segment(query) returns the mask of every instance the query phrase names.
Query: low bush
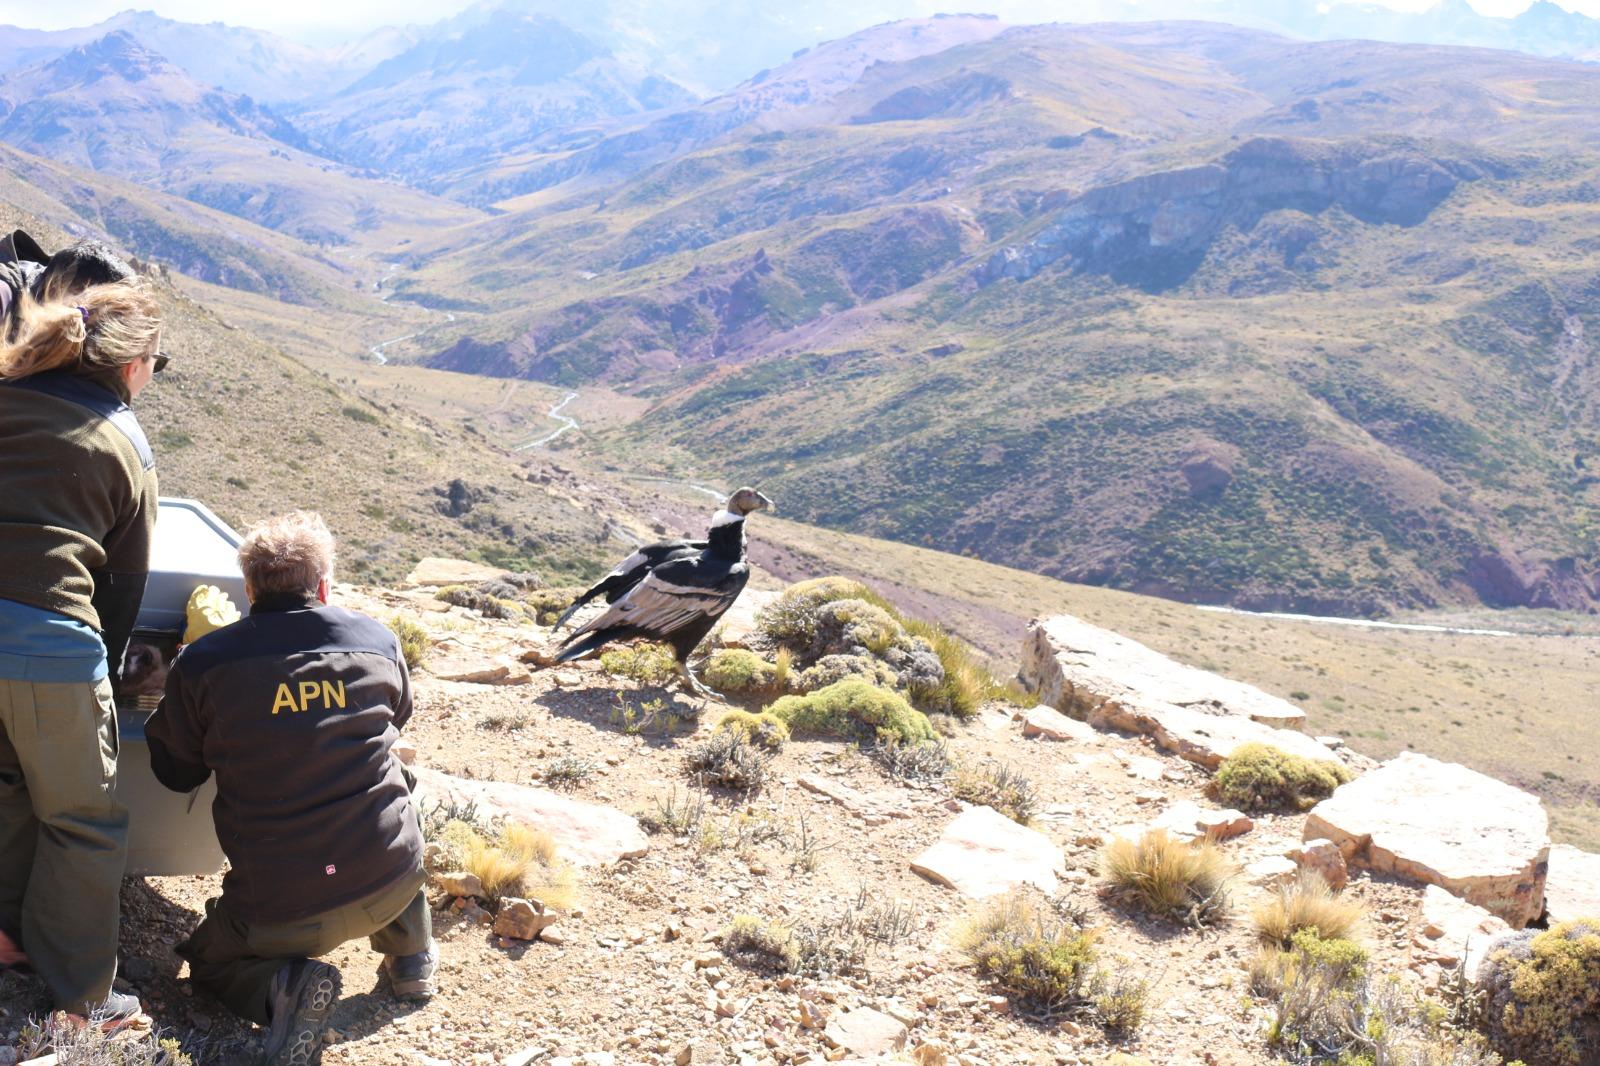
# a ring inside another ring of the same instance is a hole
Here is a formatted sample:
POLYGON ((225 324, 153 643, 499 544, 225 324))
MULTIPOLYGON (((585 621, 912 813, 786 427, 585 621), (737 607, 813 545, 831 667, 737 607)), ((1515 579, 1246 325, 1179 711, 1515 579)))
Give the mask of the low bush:
POLYGON ((789 729, 781 719, 767 711, 756 713, 738 710, 730 710, 719 720, 716 727, 718 731, 739 734, 750 742, 774 751, 781 749, 789 738, 789 729))
POLYGON ((524 607, 530 616, 540 625, 553 626, 562 614, 574 601, 582 590, 577 588, 556 588, 526 591, 523 597, 524 607))
POLYGON ((913 708, 898 694, 852 677, 804 696, 794 695, 782 697, 766 709, 785 723, 792 733, 811 733, 866 741, 914 743, 935 738, 934 731, 926 716, 913 708))
POLYGON ((779 922, 768 922, 754 915, 742 914, 734 917, 723 935, 721 946, 724 953, 741 961, 760 961, 786 972, 798 972, 801 961, 799 945, 792 928, 779 922))
POLYGON ((947 746, 941 739, 909 743, 893 740, 870 747, 870 755, 891 777, 906 781, 937 782, 946 779, 952 771, 952 763, 947 746))
POLYGON ((1481 967, 1477 982, 1484 995, 1484 1022, 1492 1040, 1503 1052, 1554 1066, 1584 1066, 1600 1060, 1600 917, 1563 922, 1544 931, 1526 930, 1501 938, 1481 967))
POLYGON ((1295 882, 1276 891, 1268 900, 1255 908, 1253 915, 1259 939, 1280 949, 1287 949, 1295 933, 1308 929, 1315 930, 1323 939, 1350 939, 1361 923, 1363 912, 1360 903, 1335 892, 1321 875, 1304 869, 1295 882))
POLYGON ((1230 806, 1249 811, 1280 809, 1306 810, 1354 777, 1350 770, 1336 762, 1310 760, 1261 743, 1248 743, 1239 747, 1221 764, 1213 780, 1213 789, 1218 799, 1230 806))
MULTIPOLYGON (((22 1028, 18 1050, 23 1061, 42 1060, 54 1062, 58 1066, 194 1066, 194 1060, 184 1052, 176 1039, 162 1037, 156 1032, 123 1031, 109 1035, 98 1025, 79 1026, 57 1012, 40 1023, 22 1028), (45 1059, 53 1051, 53 1059, 45 1059)), ((0 1045, 0 1050, 9 1050, 10 1044, 0 1045)))
POLYGON ((792 925, 766 921, 748 914, 735 917, 723 935, 722 951, 737 961, 810 976, 858 974, 874 951, 881 947, 891 947, 910 933, 915 925, 910 910, 896 901, 876 902, 864 886, 852 903, 823 920, 792 925))
POLYGON ((776 666, 750 651, 736 648, 723 648, 712 653, 702 671, 704 682, 713 689, 733 696, 754 695, 778 691, 776 666))
POLYGON ((1021 825, 1030 825, 1037 806, 1037 794, 1030 779, 1006 764, 991 762, 981 767, 959 766, 950 777, 951 792, 956 798, 972 804, 991 807, 1021 825))
POLYGON ((1137 841, 1118 837, 1102 848, 1099 858, 1100 873, 1118 897, 1138 904, 1150 913, 1196 926, 1214 924, 1227 916, 1229 903, 1228 885, 1234 873, 1232 865, 1209 840, 1190 843, 1173 838, 1164 830, 1149 830, 1137 841))
POLYGON ((719 730, 706 740, 695 745, 685 754, 685 769, 701 784, 752 793, 759 792, 768 780, 771 755, 754 744, 740 732, 719 730))
POLYGON ((676 658, 672 648, 662 644, 643 642, 602 652, 600 658, 601 666, 607 673, 627 678, 648 686, 662 686, 678 675, 676 658))
POLYGON ((420 626, 406 618, 396 615, 389 618, 387 622, 388 628, 395 634, 404 660, 408 669, 415 670, 424 664, 427 652, 431 648, 432 642, 426 631, 420 626))
POLYGON ((953 944, 970 959, 980 976, 989 980, 1024 1012, 1054 1014, 1073 1012, 1092 1015, 1107 1029, 1124 1034, 1137 1029, 1145 1014, 1149 984, 1126 974, 1114 975, 1100 963, 1094 930, 1085 927, 1079 915, 1051 906, 1033 894, 1017 890, 986 903, 954 933, 953 944))
POLYGON ((596 765, 592 760, 574 755, 568 755, 555 758, 544 768, 540 779, 549 788, 566 791, 573 790, 590 778, 596 772, 596 765))
POLYGON ((498 619, 521 619, 524 615, 522 609, 516 603, 479 588, 462 585, 450 585, 436 591, 435 598, 443 602, 475 611, 487 618, 498 619))

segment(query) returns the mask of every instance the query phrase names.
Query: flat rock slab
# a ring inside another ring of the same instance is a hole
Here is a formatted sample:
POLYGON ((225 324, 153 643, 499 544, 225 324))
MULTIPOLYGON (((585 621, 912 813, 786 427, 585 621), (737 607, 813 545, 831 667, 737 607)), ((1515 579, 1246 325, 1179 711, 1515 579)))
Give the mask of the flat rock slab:
POLYGON ((1022 718, 1022 736, 1030 738, 1038 738, 1055 741, 1094 742, 1099 735, 1094 728, 1085 722, 1074 719, 1049 706, 1041 704, 1025 712, 1022 718))
POLYGON ((509 572, 504 569, 464 560, 438 557, 428 557, 420 560, 399 587, 440 587, 458 584, 472 584, 504 577, 509 572))
POLYGON ((889 1015, 871 1008, 863 1007, 833 1016, 824 1030, 825 1039, 834 1047, 868 1058, 901 1049, 905 1046, 909 1031, 904 1023, 889 1015))
POLYGON ((1128 638, 1064 614, 1032 621, 1024 641, 1022 671, 1024 683, 1037 690, 1041 701, 1057 709, 1079 708, 1082 712, 1108 701, 1140 706, 1169 706, 1186 707, 1232 717, 1242 717, 1276 727, 1302 728, 1306 719, 1303 710, 1254 686, 1183 664, 1128 638))
POLYGON ((760 610, 780 597, 782 593, 777 591, 745 589, 720 620, 713 639, 723 647, 747 648, 757 633, 756 617, 760 610))
POLYGON ((1242 812, 1232 809, 1205 808, 1192 801, 1181 800, 1174 803, 1152 823, 1152 828, 1166 829, 1173 836, 1187 840, 1209 837, 1214 840, 1226 840, 1250 831, 1254 826, 1253 820, 1242 812))
POLYGON ((1581 918, 1600 918, 1600 854, 1589 853, 1572 846, 1559 844, 1551 846, 1545 900, 1550 925, 1581 918))
POLYGON ((1439 886, 1430 884, 1425 890, 1422 909, 1423 923, 1415 944, 1426 960, 1451 968, 1465 961, 1468 980, 1475 980, 1478 966, 1486 956, 1491 943, 1500 936, 1511 931, 1510 926, 1503 920, 1484 909, 1454 895, 1439 886))
POLYGON ((1408 751, 1339 789, 1308 813, 1302 839, 1326 838, 1338 846, 1349 864, 1443 888, 1499 916, 1515 928, 1521 928, 1542 913, 1550 847, 1546 813, 1536 796, 1459 765, 1408 751))
POLYGON ((829 799, 853 815, 872 825, 881 825, 894 818, 910 818, 913 812, 902 797, 894 793, 864 793, 840 782, 817 775, 802 775, 798 782, 805 790, 829 799))
POLYGON ((1214 769, 1237 748, 1247 743, 1262 743, 1310 759, 1338 762, 1337 754, 1312 738, 1294 729, 1275 728, 1247 718, 1188 707, 1107 700, 1096 705, 1089 713, 1089 722, 1098 728, 1117 729, 1150 736, 1162 748, 1208 769, 1214 769))
POLYGON ((976 899, 1003 893, 1024 884, 1031 884, 1050 894, 1057 886, 1056 870, 1065 863, 1062 850, 1041 833, 1018 824, 989 807, 968 808, 949 823, 939 840, 911 861, 912 871, 976 899))
POLYGON ((418 781, 415 797, 419 812, 441 802, 463 807, 475 803, 480 818, 512 820, 545 831, 557 842, 561 857, 578 866, 606 865, 647 854, 650 842, 634 818, 615 809, 565 796, 547 789, 501 782, 467 780, 420 767, 412 769, 418 781))
POLYGON ((488 654, 462 649, 437 651, 429 656, 423 665, 428 673, 442 680, 479 684, 508 685, 527 684, 532 678, 526 666, 507 655, 488 654))

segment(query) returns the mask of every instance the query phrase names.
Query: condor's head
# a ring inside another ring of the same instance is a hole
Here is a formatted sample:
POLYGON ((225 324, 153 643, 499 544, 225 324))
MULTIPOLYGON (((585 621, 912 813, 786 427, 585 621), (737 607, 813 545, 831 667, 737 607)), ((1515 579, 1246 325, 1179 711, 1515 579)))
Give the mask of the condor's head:
POLYGON ((772 501, 757 490, 750 487, 741 487, 730 497, 726 505, 726 510, 732 514, 742 517, 756 511, 773 509, 772 501))

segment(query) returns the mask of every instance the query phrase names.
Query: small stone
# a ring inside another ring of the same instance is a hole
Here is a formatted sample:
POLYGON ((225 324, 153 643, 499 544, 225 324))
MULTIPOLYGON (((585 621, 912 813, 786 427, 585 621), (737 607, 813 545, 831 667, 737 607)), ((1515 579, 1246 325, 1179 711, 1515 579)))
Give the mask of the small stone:
POLYGON ((1035 737, 1055 741, 1067 741, 1090 742, 1096 740, 1096 731, 1086 723, 1071 718, 1048 706, 1039 705, 1024 713, 1022 735, 1029 738, 1035 737))
POLYGON ((475 898, 483 896, 483 887, 480 878, 475 874, 464 871, 452 871, 434 875, 434 883, 449 896, 460 898, 475 898))
POLYGON ((393 755, 403 764, 409 766, 415 764, 418 754, 417 746, 408 738, 403 736, 396 739, 390 750, 393 755))
POLYGON ((500 909, 495 919, 493 930, 495 934, 520 940, 531 941, 539 938, 541 933, 557 921, 558 916, 545 910, 541 902, 509 897, 502 900, 500 909))
POLYGON ((826 1026, 824 1037, 832 1046, 865 1058, 870 1058, 904 1048, 908 1034, 908 1026, 875 1009, 863 1007, 849 1012, 836 1015, 826 1026))
POLYGON ((1251 863, 1245 867, 1245 878, 1252 884, 1268 887, 1274 887, 1292 882, 1297 874, 1298 867, 1295 862, 1282 856, 1270 856, 1251 863))
POLYGON ((552 925, 540 930, 538 936, 540 941, 556 946, 560 946, 566 944, 566 938, 559 928, 552 925))
POLYGON ((1311 870, 1318 874, 1336 891, 1342 890, 1348 883, 1348 866, 1342 853, 1333 842, 1324 838, 1317 838, 1291 848, 1284 854, 1303 869, 1311 870))

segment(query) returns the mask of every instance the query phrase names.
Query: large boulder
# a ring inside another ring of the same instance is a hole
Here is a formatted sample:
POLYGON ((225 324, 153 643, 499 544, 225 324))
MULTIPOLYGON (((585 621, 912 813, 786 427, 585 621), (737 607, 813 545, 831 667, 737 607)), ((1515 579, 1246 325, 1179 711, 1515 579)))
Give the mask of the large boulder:
POLYGON ((1589 853, 1568 845, 1552 845, 1550 852, 1545 897, 1546 909, 1550 925, 1582 918, 1600 918, 1600 854, 1589 853))
POLYGON ((947 826, 940 839, 911 861, 912 871, 971 897, 980 898, 1003 893, 1026 883, 1052 894, 1057 886, 1056 870, 1065 862, 1062 850, 1041 833, 1018 824, 989 807, 982 806, 966 809, 947 826))
POLYGON ((1024 639, 1022 672, 1024 682, 1037 690, 1042 703, 1092 721, 1092 710, 1105 703, 1118 703, 1139 707, 1175 706, 1213 715, 1246 718, 1272 727, 1303 728, 1306 714, 1298 707, 1248 684, 1182 664, 1131 639, 1066 615, 1033 620, 1024 639))
POLYGON ((1351 865, 1443 888, 1521 928, 1542 913, 1550 847, 1546 812, 1536 796, 1460 765, 1443 762, 1408 751, 1336 791, 1309 812, 1302 835, 1305 840, 1325 838, 1335 843, 1351 865))
POLYGON ((471 584, 505 578, 509 572, 504 569, 464 560, 436 557, 427 557, 420 560, 399 587, 403 588, 426 587, 441 587, 460 584, 471 584))
POLYGON ((463 808, 474 805, 479 819, 512 821, 545 831, 556 841, 561 857, 578 866, 608 865, 623 859, 643 856, 649 849, 649 840, 634 818, 615 809, 569 797, 546 789, 503 782, 468 780, 423 767, 412 768, 417 780, 414 801, 423 812, 438 803, 463 808))

